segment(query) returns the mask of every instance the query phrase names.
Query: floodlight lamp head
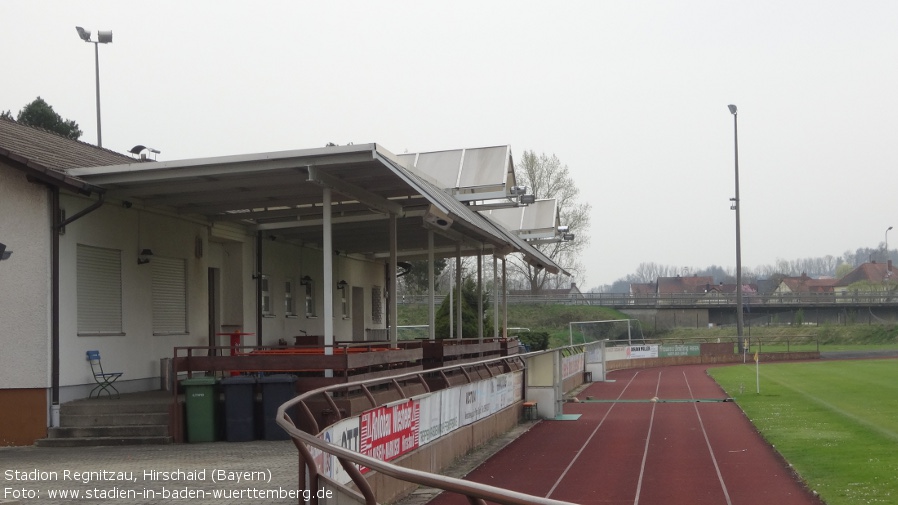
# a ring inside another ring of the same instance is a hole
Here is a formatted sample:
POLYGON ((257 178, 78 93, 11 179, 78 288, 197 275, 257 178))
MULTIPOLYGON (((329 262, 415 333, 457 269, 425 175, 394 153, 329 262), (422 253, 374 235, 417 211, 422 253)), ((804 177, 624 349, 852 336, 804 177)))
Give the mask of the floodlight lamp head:
POLYGON ((731 104, 729 106, 728 104, 729 111, 732 113, 730 114, 736 115, 737 113, 737 109, 736 105, 731 104))
POLYGON ((86 42, 90 42, 91 31, 87 30, 86 30, 79 26, 76 26, 76 30, 80 38, 86 42))
POLYGON ((112 31, 108 30, 104 31, 102 30, 97 32, 98 42, 101 43, 112 43, 112 31))
POLYGON ((569 232, 569 226, 563 225, 557 227, 557 231, 560 233, 565 233, 569 232))
POLYGON ((523 205, 527 205, 535 203, 535 195, 531 194, 524 194, 519 197, 519 203, 523 205))
POLYGON ((566 233, 562 235, 562 239, 565 241, 573 241, 575 238, 575 234, 571 233, 566 233))

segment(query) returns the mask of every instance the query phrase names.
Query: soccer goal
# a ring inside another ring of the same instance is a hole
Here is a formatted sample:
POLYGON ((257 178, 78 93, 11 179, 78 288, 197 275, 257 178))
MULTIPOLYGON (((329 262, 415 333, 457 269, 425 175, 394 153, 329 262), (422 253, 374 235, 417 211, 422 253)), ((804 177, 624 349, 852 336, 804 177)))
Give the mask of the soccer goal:
POLYGON ((633 340, 643 341, 644 337, 639 319, 618 319, 616 320, 588 321, 575 321, 569 323, 570 345, 587 343, 604 340, 609 340, 609 344, 622 343, 632 344, 633 340))

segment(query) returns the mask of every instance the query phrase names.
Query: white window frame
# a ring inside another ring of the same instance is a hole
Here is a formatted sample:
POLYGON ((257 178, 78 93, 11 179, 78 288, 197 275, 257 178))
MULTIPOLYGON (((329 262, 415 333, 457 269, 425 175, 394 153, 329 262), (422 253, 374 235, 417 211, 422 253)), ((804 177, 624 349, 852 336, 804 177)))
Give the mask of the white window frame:
POLYGON ((303 285, 305 289, 305 316, 308 318, 316 318, 317 316, 315 309, 315 299, 314 280, 305 280, 303 285))
POLYGON ((289 318, 293 318, 297 317, 296 308, 296 301, 294 296, 295 282, 292 278, 285 279, 285 316, 289 318))
POLYGON ((273 312, 271 292, 271 286, 270 277, 265 274, 261 274, 261 307, 262 317, 274 317, 275 315, 273 312))

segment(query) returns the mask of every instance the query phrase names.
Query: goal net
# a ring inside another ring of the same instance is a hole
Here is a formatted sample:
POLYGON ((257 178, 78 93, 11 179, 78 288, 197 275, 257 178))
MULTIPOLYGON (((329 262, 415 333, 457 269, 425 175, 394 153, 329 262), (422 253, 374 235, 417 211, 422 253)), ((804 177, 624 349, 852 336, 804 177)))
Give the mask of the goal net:
POLYGON ((608 340, 607 345, 626 345, 632 343, 640 343, 644 341, 641 323, 636 319, 620 319, 618 320, 588 321, 575 321, 569 323, 570 345, 608 340))

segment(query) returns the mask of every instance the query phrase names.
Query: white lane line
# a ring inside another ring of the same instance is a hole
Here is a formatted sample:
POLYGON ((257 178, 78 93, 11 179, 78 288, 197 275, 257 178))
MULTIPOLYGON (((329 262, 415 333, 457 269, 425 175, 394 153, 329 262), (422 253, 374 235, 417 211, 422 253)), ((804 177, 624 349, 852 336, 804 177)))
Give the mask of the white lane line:
MULTIPOLYGON (((561 482, 588 445, 591 440, 601 427, 616 405, 616 403, 612 403, 611 406, 593 431, 575 455, 569 464, 564 470, 546 495, 545 497, 549 498, 561 482)), ((620 400, 626 391, 633 382, 640 372, 637 371, 620 393, 616 400, 620 400)))
MULTIPOLYGON (((715 455, 707 433, 701 416, 698 409, 698 405, 695 401, 693 404, 697 418, 700 424, 703 435, 713 463, 723 492, 728 505, 732 505, 732 502, 728 493, 728 490, 723 478, 715 455)), ((684 371, 683 374, 691 398, 694 399, 691 387, 684 371)))
MULTIPOLYGON (((634 505, 638 505, 641 492, 641 488, 645 471, 645 467, 651 438, 655 412, 657 404, 655 401, 652 406, 652 410, 646 440, 643 458, 640 470, 634 502, 634 505)), ((658 379, 656 386, 655 397, 657 397, 660 389, 661 377, 661 373, 659 370, 658 379)))

